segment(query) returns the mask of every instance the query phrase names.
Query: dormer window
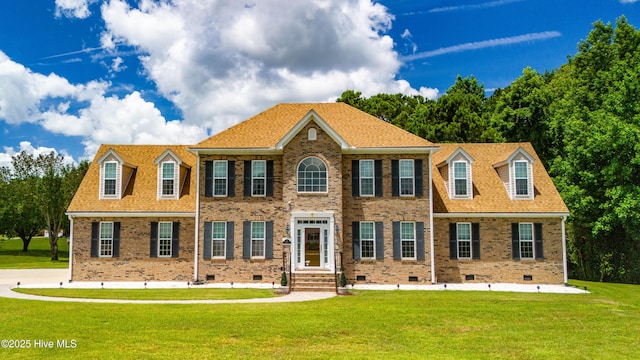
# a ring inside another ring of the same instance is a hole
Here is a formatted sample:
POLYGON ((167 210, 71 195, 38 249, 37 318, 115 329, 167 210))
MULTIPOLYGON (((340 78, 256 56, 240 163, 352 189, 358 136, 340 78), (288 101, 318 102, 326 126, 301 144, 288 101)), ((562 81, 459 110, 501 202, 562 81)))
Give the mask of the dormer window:
POLYGON ((515 161, 514 164, 515 193, 516 196, 529 196, 529 178, 528 161, 515 161))
POLYGON ((472 165, 475 160, 465 151, 461 148, 458 148, 444 161, 437 165, 445 181, 445 185, 448 190, 449 199, 473 199, 472 165))
POLYGON ((161 183, 162 191, 162 196, 174 196, 175 192, 175 162, 163 162, 162 165, 161 183))
POLYGON ((468 187, 467 185, 468 181, 467 166, 467 162, 463 161, 457 161, 453 163, 454 183, 453 181, 454 189, 454 196, 461 196, 465 197, 468 196, 468 187))
POLYGON ((166 149, 159 157, 154 160, 157 165, 157 198, 163 200, 176 200, 180 198, 181 191, 189 175, 189 171, 190 167, 182 162, 180 158, 170 149, 166 149))
POLYGON ((116 196, 117 171, 118 163, 111 161, 109 162, 105 162, 103 166, 103 196, 116 196))

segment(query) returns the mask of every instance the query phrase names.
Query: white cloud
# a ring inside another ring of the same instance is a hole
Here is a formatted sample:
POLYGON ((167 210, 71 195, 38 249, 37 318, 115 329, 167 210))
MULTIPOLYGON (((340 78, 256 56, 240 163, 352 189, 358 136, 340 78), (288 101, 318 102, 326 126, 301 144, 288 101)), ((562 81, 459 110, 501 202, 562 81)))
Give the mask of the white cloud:
MULTIPOLYGON (((468 5, 453 6, 434 8, 428 11, 431 13, 457 11, 475 10, 488 8, 500 6, 516 2, 524 1, 522 0, 498 0, 496 1, 492 1, 478 4, 468 5)), ((628 0, 620 0, 623 1, 630 1, 628 0)))
POLYGON ((619 1, 623 4, 630 4, 638 2, 640 0, 621 0, 619 1))
POLYGON ((335 0, 295 2, 280 0, 261 1, 247 7, 244 2, 218 2, 175 0, 170 3, 141 0, 135 8, 120 0, 113 0, 102 5, 102 14, 107 30, 102 36, 102 45, 106 48, 116 43, 137 47, 142 54, 141 59, 147 75, 157 86, 161 94, 171 100, 182 112, 187 123, 204 125, 216 132, 279 102, 326 101, 336 99, 345 89, 354 89, 366 95, 373 95, 380 92, 418 91, 395 79, 401 63, 393 47, 393 41, 385 32, 390 29, 393 16, 382 5, 363 0, 335 0))
POLYGON ((83 19, 88 17, 92 14, 89 10, 89 5, 97 1, 98 0, 55 0, 56 5, 55 16, 59 17, 63 16, 71 18, 78 18, 83 19))
POLYGON ((63 156, 63 162, 66 164, 78 164, 66 151, 62 151, 58 152, 56 149, 52 148, 39 146, 40 147, 33 147, 32 143, 28 141, 22 141, 19 145, 19 149, 14 149, 13 147, 5 146, 3 148, 3 152, 0 153, 0 167, 7 167, 13 170, 12 161, 12 157, 23 151, 27 153, 36 157, 42 154, 46 155, 52 152, 63 156))
POLYGON ((461 44, 418 53, 412 55, 404 56, 403 59, 408 62, 420 59, 433 57, 451 53, 455 53, 460 52, 509 45, 526 42, 545 40, 561 36, 562 34, 556 31, 546 31, 548 32, 533 33, 510 37, 501 38, 461 44))

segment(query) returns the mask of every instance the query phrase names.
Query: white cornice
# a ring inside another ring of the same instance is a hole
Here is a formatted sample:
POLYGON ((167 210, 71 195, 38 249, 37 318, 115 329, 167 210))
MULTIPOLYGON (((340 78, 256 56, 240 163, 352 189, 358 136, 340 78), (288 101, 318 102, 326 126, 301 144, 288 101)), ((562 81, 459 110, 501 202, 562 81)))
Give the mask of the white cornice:
POLYGON ((195 217, 196 213, 194 212, 107 212, 103 211, 95 212, 66 212, 67 215, 73 218, 88 217, 195 217))
POLYGON ((506 213, 496 213, 487 212, 481 213, 469 213, 460 212, 456 213, 433 213, 434 218, 480 218, 484 217, 493 218, 559 218, 569 216, 569 213, 563 212, 548 212, 542 213, 528 212, 506 213))

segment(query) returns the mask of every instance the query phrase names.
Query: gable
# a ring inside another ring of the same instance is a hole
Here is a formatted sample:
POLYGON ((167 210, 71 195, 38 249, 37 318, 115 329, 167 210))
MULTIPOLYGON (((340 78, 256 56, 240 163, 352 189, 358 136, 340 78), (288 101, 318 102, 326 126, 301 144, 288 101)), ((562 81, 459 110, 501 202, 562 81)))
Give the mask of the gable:
POLYGON ((244 152, 267 151, 278 152, 291 136, 295 135, 299 129, 303 128, 312 118, 346 151, 376 148, 386 149, 399 148, 403 149, 412 148, 433 148, 434 144, 384 121, 343 103, 308 103, 306 104, 279 104, 207 139, 195 145, 192 149, 200 151, 228 151, 244 152))

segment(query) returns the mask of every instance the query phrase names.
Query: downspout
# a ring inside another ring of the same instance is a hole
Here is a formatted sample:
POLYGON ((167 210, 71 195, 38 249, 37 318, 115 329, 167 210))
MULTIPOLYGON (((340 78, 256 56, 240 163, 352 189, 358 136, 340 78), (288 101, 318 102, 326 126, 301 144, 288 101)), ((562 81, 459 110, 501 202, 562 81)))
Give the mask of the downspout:
POLYGON ((68 275, 69 282, 71 282, 73 278, 73 235, 74 225, 73 218, 71 215, 67 215, 70 222, 70 230, 68 239, 69 241, 69 277, 68 275))
POLYGON ((565 222, 567 217, 562 215, 561 220, 562 244, 563 267, 564 279, 564 283, 566 287, 568 284, 568 273, 567 256, 566 235, 565 222))
POLYGON ((196 198, 195 219, 195 223, 194 256, 194 274, 193 278, 194 282, 198 280, 198 270, 199 250, 199 246, 198 242, 199 236, 200 210, 199 208, 200 200, 200 155, 197 149, 196 154, 197 159, 196 166, 196 198))
POLYGON ((429 222, 430 250, 431 272, 431 283, 436 284, 435 266, 434 243, 434 232, 433 225, 434 227, 433 214, 433 197, 432 174, 432 152, 430 151, 428 156, 429 186, 429 222))

